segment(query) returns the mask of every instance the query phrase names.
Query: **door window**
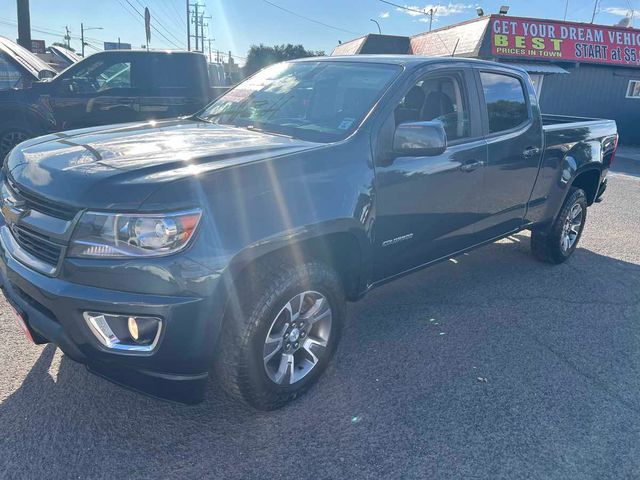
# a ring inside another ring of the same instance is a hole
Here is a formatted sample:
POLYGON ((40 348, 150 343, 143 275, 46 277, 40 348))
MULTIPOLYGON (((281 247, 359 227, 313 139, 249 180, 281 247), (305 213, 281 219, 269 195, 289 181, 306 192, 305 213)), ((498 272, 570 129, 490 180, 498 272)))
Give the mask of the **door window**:
POLYGON ((457 74, 432 74, 419 81, 411 87, 394 111, 396 125, 408 122, 431 121, 438 121, 442 123, 449 141, 459 140, 470 136, 469 112, 468 103, 461 77, 457 74))
POLYGON ((493 133, 512 129, 522 124, 528 120, 528 115, 526 99, 522 83, 518 78, 508 75, 490 72, 481 72, 480 75, 488 114, 489 128, 489 133, 493 133))
POLYGON ((115 62, 100 59, 94 62, 90 62, 73 72, 70 84, 73 93, 90 94, 117 88, 129 88, 132 86, 131 77, 131 62, 115 62))

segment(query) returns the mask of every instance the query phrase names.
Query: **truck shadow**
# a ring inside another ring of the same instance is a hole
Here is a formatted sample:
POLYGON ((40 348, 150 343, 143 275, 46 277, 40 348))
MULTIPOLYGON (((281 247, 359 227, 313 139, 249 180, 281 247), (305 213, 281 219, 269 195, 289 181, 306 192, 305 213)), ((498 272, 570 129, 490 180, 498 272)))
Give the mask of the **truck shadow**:
MULTIPOLYGON (((584 357, 604 354, 594 351, 564 352, 561 347, 572 341, 585 344, 569 334, 575 325, 577 311, 584 326, 612 319, 607 315, 637 315, 640 267, 581 248, 568 263, 555 267, 536 262, 530 257, 528 235, 520 234, 410 276, 372 292, 364 301, 352 305, 340 349, 324 377, 312 391, 285 409, 269 413, 254 412, 234 403, 220 392, 215 380, 211 380, 204 403, 196 406, 177 405, 148 398, 120 388, 88 373, 82 366, 56 353, 55 346, 35 347, 43 349, 19 388, 0 404, 0 463, 8 477, 59 477, 108 475, 116 465, 122 476, 178 475, 178 467, 205 461, 214 479, 234 470, 250 477, 246 466, 233 465, 241 451, 253 455, 247 463, 255 466, 274 457, 286 463, 288 454, 283 437, 292 443, 309 441, 319 429, 339 437, 347 426, 358 421, 358 412, 402 404, 388 413, 391 418, 414 413, 427 389, 453 395, 451 381, 460 377, 486 348, 508 348, 492 344, 491 330, 508 326, 515 330, 501 339, 503 343, 526 338, 543 348, 552 350, 575 370, 581 370, 584 357), (291 424, 305 421, 311 411, 325 421, 291 432, 291 424), (410 387, 403 392, 407 398, 398 399, 392 387, 406 381, 410 387), (401 350, 402 355, 379 354, 389 348, 401 350), (538 308, 536 324, 530 325, 531 310, 538 308), (439 344, 445 335, 449 343, 446 348, 439 344)), ((616 391, 616 387, 594 376, 593 383, 640 413, 640 404, 635 395, 616 391)))

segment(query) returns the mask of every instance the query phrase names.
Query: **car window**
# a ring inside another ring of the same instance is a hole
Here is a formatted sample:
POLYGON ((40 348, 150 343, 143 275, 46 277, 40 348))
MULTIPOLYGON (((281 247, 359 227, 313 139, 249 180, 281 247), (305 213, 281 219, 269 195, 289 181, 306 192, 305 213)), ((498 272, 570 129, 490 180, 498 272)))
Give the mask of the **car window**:
POLYGON ((488 72, 481 72, 480 75, 488 114, 489 126, 489 132, 493 133, 511 129, 523 124, 528 118, 526 99, 521 81, 515 77, 503 74, 488 72))
POLYGON ((74 93, 92 94, 118 88, 129 88, 132 86, 131 73, 131 61, 126 61, 98 59, 92 62, 87 62, 83 65, 79 63, 79 68, 73 71, 71 79, 71 88, 74 93))
POLYGON ((106 68, 98 75, 97 80, 99 87, 99 91, 102 91, 113 88, 131 88, 131 62, 121 62, 112 65, 106 68))
POLYGON ((409 89, 394 111, 396 125, 401 123, 423 121, 438 121, 442 123, 449 141, 470 137, 470 127, 468 101, 463 86, 462 77, 457 74, 431 74, 419 81, 409 89))
POLYGON ((25 87, 24 83, 25 81, 23 72, 9 60, 4 56, 6 55, 0 52, 0 90, 15 88, 21 88, 25 87))

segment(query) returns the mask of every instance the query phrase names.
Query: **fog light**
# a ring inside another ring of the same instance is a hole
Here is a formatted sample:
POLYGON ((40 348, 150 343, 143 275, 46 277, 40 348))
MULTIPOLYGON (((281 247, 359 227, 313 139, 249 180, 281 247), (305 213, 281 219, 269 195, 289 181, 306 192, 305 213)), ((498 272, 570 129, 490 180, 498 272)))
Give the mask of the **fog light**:
POLYGON ((139 337, 139 334, 138 325, 135 318, 133 317, 129 317, 128 322, 128 326, 129 332, 132 338, 137 341, 139 337))
POLYGON ((162 327, 162 322, 159 318, 124 315, 118 315, 95 312, 84 312, 83 316, 91 331, 100 343, 109 349, 133 352, 145 352, 153 350, 159 341, 162 327))

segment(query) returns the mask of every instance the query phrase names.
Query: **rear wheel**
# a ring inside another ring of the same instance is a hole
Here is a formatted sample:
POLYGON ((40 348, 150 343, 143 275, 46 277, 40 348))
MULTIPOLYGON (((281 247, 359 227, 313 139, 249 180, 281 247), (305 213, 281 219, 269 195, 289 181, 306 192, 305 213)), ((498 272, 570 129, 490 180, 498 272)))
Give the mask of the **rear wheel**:
POLYGON ((229 312, 225 321, 215 366, 221 384, 230 395, 258 409, 267 410, 278 408, 305 392, 319 377, 327 365, 337 345, 344 317, 345 301, 341 282, 335 271, 325 264, 312 262, 299 265, 283 266, 281 260, 274 259, 259 266, 255 275, 246 275, 241 285, 251 285, 246 293, 240 292, 240 307, 237 312, 229 312))
POLYGON ((532 231, 531 242, 532 252, 536 258, 547 263, 558 264, 567 260, 575 251, 585 225, 587 212, 587 200, 585 192, 581 189, 572 187, 557 217, 551 226, 545 229, 532 231))

